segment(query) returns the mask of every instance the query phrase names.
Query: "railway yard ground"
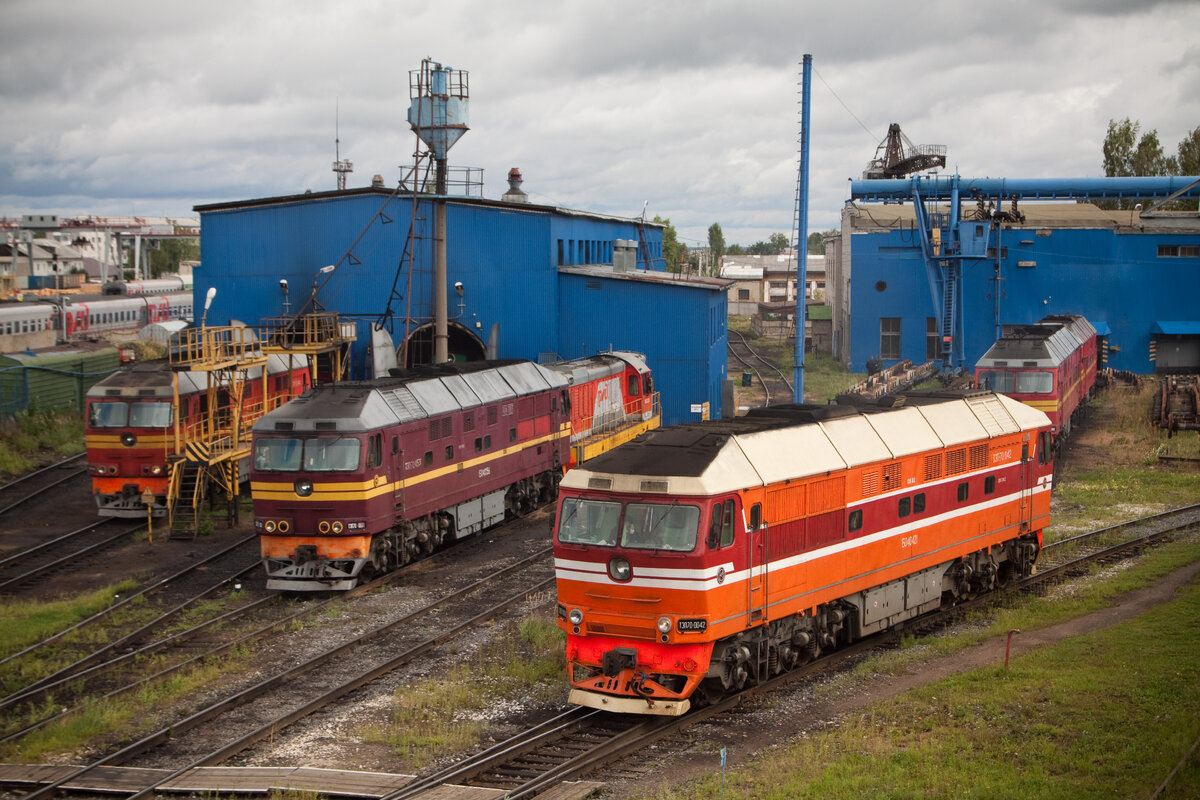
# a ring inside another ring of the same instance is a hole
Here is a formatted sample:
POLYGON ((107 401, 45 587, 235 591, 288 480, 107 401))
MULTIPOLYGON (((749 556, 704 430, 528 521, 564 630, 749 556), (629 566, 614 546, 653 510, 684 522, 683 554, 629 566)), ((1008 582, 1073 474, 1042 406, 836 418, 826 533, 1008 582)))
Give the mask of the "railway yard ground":
MULTIPOLYGON (((1200 736, 1200 535, 1194 531, 1061 584, 1042 595, 1009 600, 932 636, 914 637, 822 677, 749 701, 595 774, 603 798, 823 797, 1150 797, 1166 782, 1161 798, 1200 798, 1200 752, 1192 750, 1200 736), (719 769, 722 747, 728 758, 724 776, 719 769)), ((412 774, 445 765, 560 711, 567 692, 552 591, 530 593, 510 611, 231 759, 229 765, 308 766, 412 774)), ((451 568, 431 559, 392 585, 333 603, 273 633, 253 648, 231 654, 196 687, 129 701, 125 715, 40 740, 38 747, 18 742, 0 745, 0 762, 84 763, 146 731, 225 684, 240 685, 368 629, 452 588, 457 580, 546 546, 547 510, 484 534, 451 568)), ((1167 441, 1146 424, 1147 390, 1113 388, 1100 395, 1061 456, 1048 541, 1200 501, 1199 438, 1190 434, 1167 441), (1182 460, 1159 461, 1163 450, 1182 460)), ((135 539, 110 555, 102 566, 47 578, 34 592, 1 601, 0 659, 15 652, 11 638, 17 618, 46 608, 48 597, 107 591, 129 577, 145 581, 249 532, 249 512, 237 531, 220 527, 192 542, 135 539)), ((0 518, 0 535, 11 538, 21 526, 0 518)), ((58 510, 42 505, 28 517, 46 521, 58 510)), ((531 570, 528 581, 542 580, 542 570, 531 570)))

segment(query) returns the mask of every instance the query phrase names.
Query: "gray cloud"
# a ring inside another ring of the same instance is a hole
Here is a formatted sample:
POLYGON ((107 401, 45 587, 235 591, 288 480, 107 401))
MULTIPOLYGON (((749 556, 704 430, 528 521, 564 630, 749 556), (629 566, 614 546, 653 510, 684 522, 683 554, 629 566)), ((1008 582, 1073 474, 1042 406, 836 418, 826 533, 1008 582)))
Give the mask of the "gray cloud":
POLYGON ((736 5, 718 0, 582 3, 523 0, 501 3, 448 0, 437 5, 375 0, 332 5, 311 0, 221 1, 200 6, 127 0, 104 4, 46 0, 9 0, 0 44, 0 215, 30 212, 184 214, 195 204, 333 188, 335 109, 340 121, 341 156, 355 161, 350 185, 365 185, 377 172, 391 185, 411 160, 414 142, 406 122, 409 72, 427 55, 471 74, 471 130, 452 151, 452 163, 484 168, 486 196, 499 197, 508 167, 520 166, 533 200, 632 217, 649 200, 649 213, 671 218, 686 243, 704 243, 709 224, 720 221, 728 241, 747 244, 790 229, 796 176, 799 62, 804 51, 814 53, 810 228, 834 227, 851 178, 858 177, 891 122, 899 121, 913 142, 947 144, 950 166, 965 175, 1055 176, 1101 174, 1100 146, 1108 120, 1130 116, 1158 133, 1167 153, 1200 122, 1200 48, 1193 41, 1200 13, 1197 3, 1015 2, 987 6, 943 0, 913 5, 852 2, 835 7, 771 0, 736 5))

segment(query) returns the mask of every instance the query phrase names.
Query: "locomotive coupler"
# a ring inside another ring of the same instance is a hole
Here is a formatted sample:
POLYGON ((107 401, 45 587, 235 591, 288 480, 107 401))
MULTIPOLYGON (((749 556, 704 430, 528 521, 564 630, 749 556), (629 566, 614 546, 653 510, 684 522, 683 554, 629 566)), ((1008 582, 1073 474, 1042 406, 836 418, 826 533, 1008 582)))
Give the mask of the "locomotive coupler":
POLYGON ((604 653, 602 657, 602 671, 605 676, 610 678, 618 676, 623 670, 636 668, 637 652, 634 648, 622 647, 617 647, 604 653))

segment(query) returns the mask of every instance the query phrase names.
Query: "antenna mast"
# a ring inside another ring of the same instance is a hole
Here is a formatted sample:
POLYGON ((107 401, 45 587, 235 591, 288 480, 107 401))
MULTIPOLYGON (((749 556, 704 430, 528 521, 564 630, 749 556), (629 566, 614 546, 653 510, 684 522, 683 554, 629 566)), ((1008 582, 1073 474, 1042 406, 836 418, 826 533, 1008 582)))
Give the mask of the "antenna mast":
POLYGON ((346 174, 353 171, 352 162, 348 159, 344 160, 340 159, 340 140, 339 136, 340 132, 339 109, 335 103, 335 161, 332 168, 337 176, 337 189, 340 191, 346 189, 346 174))

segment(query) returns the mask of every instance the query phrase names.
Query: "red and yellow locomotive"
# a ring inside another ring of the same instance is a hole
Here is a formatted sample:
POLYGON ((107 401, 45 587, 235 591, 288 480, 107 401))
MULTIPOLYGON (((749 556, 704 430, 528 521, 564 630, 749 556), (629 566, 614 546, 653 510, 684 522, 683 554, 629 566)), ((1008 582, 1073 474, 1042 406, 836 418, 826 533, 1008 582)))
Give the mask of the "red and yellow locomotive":
POLYGON ((1029 573, 1041 547, 1041 531, 1048 519, 1052 472, 1049 419, 1042 413, 996 393, 912 393, 900 407, 865 411, 843 406, 788 406, 757 409, 745 417, 679 426, 651 432, 568 473, 561 486, 554 539, 559 624, 567 633, 567 666, 573 703, 620 712, 671 715, 684 714, 694 696, 717 696, 784 671, 829 649, 938 607, 946 599, 967 595, 1029 573))
MULTIPOLYGON (((208 373, 172 369, 164 360, 134 364, 102 379, 87 390, 85 418, 85 442, 88 467, 100 516, 145 517, 148 509, 155 518, 167 515, 169 458, 182 452, 187 443, 200 439, 210 427, 208 373)), ((305 390, 311 384, 306 360, 302 357, 284 358, 272 355, 267 360, 265 381, 260 366, 248 370, 242 402, 242 415, 249 420, 277 407, 305 390)))
POLYGON ((1001 336, 976 363, 975 388, 1005 394, 1047 414, 1057 437, 1068 435, 1074 417, 1095 386, 1098 366, 1097 331, 1082 315, 1049 315, 1033 325, 1004 325, 1001 336))
POLYGON ((658 400, 643 356, 626 351, 546 365, 522 361, 486 361, 415 368, 396 377, 318 387, 255 424, 251 483, 255 520, 270 589, 297 591, 346 590, 356 585, 361 574, 383 573, 429 553, 444 542, 454 541, 552 500, 563 471, 577 460, 604 451, 660 424, 658 400))

